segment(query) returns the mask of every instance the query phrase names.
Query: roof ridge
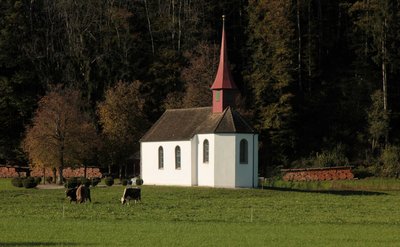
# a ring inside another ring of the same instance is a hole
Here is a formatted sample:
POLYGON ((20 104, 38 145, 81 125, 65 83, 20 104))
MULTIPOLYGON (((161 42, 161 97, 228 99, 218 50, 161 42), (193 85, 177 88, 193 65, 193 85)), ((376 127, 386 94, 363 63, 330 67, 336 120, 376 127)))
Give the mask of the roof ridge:
POLYGON ((223 113, 216 126, 213 131, 213 133, 215 133, 223 119, 224 119, 224 117, 228 109, 227 107, 223 112, 223 113))
POLYGON ((201 109, 212 108, 212 106, 208 106, 206 107, 199 107, 185 108, 181 108, 167 109, 164 111, 179 111, 188 110, 201 109))
POLYGON ((231 119, 234 131, 235 133, 237 131, 235 123, 233 116, 234 112, 229 105, 228 107, 231 113, 230 115, 230 119, 231 119))
POLYGON ((249 123, 243 118, 239 112, 235 111, 235 113, 246 126, 254 132, 255 131, 253 127, 249 125, 249 123))

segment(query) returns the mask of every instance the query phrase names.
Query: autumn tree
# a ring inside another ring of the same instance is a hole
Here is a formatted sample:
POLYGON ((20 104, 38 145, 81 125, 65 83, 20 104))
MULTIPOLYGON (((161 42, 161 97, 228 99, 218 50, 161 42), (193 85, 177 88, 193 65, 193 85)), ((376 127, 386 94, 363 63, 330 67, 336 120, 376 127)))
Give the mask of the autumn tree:
POLYGON ((71 89, 64 89, 60 86, 57 86, 40 99, 38 108, 35 113, 32 123, 27 129, 25 138, 23 141, 22 146, 33 166, 48 167, 57 169, 59 174, 58 181, 59 185, 63 183, 63 168, 67 165, 79 165, 92 154, 97 142, 97 136, 94 126, 89 119, 81 110, 83 106, 79 91, 71 89))
POLYGON ((144 100, 139 91, 140 86, 140 82, 138 81, 127 83, 120 81, 114 86, 106 91, 104 101, 98 104, 97 109, 102 130, 105 152, 108 158, 109 166, 108 164, 109 173, 111 173, 112 166, 119 165, 119 176, 122 177, 122 166, 135 152, 139 150, 139 140, 142 135, 147 129, 148 123, 143 112, 144 100))

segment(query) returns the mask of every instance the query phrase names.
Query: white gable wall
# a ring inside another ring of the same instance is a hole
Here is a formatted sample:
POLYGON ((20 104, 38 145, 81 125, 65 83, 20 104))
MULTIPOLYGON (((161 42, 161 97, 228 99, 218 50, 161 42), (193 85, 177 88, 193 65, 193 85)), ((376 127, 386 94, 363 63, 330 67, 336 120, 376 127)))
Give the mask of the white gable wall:
POLYGON ((250 134, 236 134, 236 148, 235 146, 236 152, 236 172, 235 176, 236 180, 235 187, 256 187, 258 182, 258 135, 250 134), (240 143, 243 139, 247 140, 248 146, 248 162, 244 164, 240 164, 240 143))
POLYGON ((214 187, 214 166, 215 160, 214 156, 215 142, 215 135, 213 134, 198 134, 200 135, 196 135, 198 140, 197 151, 198 155, 197 159, 198 169, 198 185, 201 186, 209 186, 214 187), (209 142, 209 162, 204 164, 203 159, 203 143, 206 138, 209 142))
POLYGON ((214 159, 215 165, 214 172, 215 170, 214 185, 216 187, 235 188, 235 167, 236 161, 235 152, 236 146, 235 142, 236 136, 235 134, 215 134, 215 143, 214 150, 215 154, 214 159))
POLYGON ((169 141, 167 142, 141 142, 141 161, 142 177, 145 184, 162 185, 178 185, 191 186, 192 184, 191 177, 192 179, 192 153, 191 149, 192 145, 191 141, 169 141), (181 169, 175 169, 175 147, 180 145, 181 153, 181 169), (163 147, 164 155, 164 169, 158 169, 158 150, 161 145, 163 147))

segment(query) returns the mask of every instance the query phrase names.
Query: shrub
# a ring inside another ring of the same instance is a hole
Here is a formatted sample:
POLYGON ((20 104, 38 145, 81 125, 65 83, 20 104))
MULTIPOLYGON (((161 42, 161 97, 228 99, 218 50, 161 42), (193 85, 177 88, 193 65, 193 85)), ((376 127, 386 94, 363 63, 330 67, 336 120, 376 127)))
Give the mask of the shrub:
POLYGON ((82 184, 87 187, 90 187, 91 183, 91 182, 88 178, 82 177, 79 179, 80 183, 81 184, 82 184))
POLYGON ((36 177, 34 178, 36 183, 36 184, 40 184, 42 180, 42 178, 40 177, 36 177))
POLYGON ((22 178, 18 177, 16 177, 12 179, 11 182, 13 186, 18 187, 23 187, 22 178))
POLYGON ((66 183, 64 185, 65 188, 74 188, 78 186, 78 179, 75 177, 68 179, 66 183))
POLYGON ((399 178, 400 174, 400 147, 394 146, 390 146, 386 148, 385 148, 382 153, 380 159, 382 163, 382 169, 381 171, 383 176, 399 178))
POLYGON ((33 188, 37 186, 37 184, 35 180, 36 179, 32 177, 28 177, 24 179, 23 180, 22 182, 24 187, 27 188, 33 188))
POLYGON ((143 178, 142 180, 139 176, 136 180, 136 185, 141 186, 139 185, 143 185, 143 178))
POLYGON ((97 177, 95 177, 91 179, 91 184, 93 187, 97 186, 97 184, 101 182, 101 178, 97 177))
POLYGON ((126 186, 128 184, 128 180, 126 179, 121 179, 121 182, 123 186, 126 186))
POLYGON ((114 184, 114 180, 113 177, 106 177, 105 180, 105 184, 108 186, 112 186, 114 184))
POLYGON ((354 177, 361 179, 374 176, 374 174, 369 167, 359 166, 352 170, 354 177))
POLYGON ((320 153, 318 153, 314 156, 312 156, 306 161, 310 164, 311 164, 315 167, 329 167, 342 166, 346 166, 350 163, 349 162, 345 154, 345 148, 340 144, 333 149, 331 150, 324 150, 320 153))

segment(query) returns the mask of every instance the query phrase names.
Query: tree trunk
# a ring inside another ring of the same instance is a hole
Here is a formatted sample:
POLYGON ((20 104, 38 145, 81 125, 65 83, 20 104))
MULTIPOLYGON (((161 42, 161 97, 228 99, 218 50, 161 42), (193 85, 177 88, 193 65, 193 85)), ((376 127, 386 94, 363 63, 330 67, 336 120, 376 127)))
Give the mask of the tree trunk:
MULTIPOLYGON (((387 113, 388 111, 388 90, 387 85, 387 57, 386 38, 387 23, 387 19, 385 16, 384 20, 382 32, 382 59, 382 78, 383 98, 383 107, 385 112, 387 113)), ((388 142, 388 133, 386 130, 385 139, 385 145, 387 148, 388 142)))
POLYGON ((60 166, 58 169, 59 174, 59 178, 57 182, 60 186, 61 185, 63 184, 63 167, 60 166))
POLYGON ((154 56, 155 52, 153 36, 152 32, 150 19, 149 14, 147 3, 147 0, 144 0, 146 15, 148 24, 148 28, 151 40, 152 53, 154 56))
POLYGON ((301 58, 302 45, 301 32, 300 13, 300 0, 297 0, 297 22, 298 40, 298 78, 299 90, 302 91, 302 68, 301 64, 302 56, 301 58))
POLYGON ((56 182, 57 174, 57 169, 55 168, 52 169, 53 175, 52 183, 53 181, 55 183, 56 182))

